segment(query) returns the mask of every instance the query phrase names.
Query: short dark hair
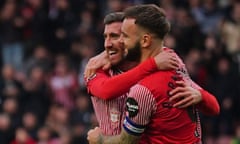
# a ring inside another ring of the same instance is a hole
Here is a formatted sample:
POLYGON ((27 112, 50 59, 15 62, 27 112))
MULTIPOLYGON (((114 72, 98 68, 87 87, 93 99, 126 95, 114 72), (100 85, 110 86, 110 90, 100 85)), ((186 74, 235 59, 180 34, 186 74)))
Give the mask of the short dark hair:
POLYGON ((104 21, 105 26, 106 24, 110 24, 114 22, 122 22, 124 18, 124 13, 122 12, 112 12, 114 13, 109 13, 109 14, 105 16, 104 21))
POLYGON ((162 39, 163 39, 166 34, 170 31, 170 24, 168 20, 166 18, 165 11, 161 8, 154 4, 140 4, 142 5, 138 5, 127 8, 124 12, 124 17, 127 18, 134 18, 135 20, 135 24, 138 25, 143 28, 154 34, 158 37, 162 39))

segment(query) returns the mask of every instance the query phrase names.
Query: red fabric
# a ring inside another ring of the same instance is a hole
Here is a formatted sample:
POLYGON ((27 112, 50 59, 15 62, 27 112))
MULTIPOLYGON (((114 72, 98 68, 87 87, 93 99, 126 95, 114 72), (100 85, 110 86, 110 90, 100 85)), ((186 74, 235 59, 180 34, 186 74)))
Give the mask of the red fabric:
POLYGON ((171 103, 169 101, 169 97, 168 92, 173 89, 176 85, 174 78, 175 77, 180 75, 172 71, 159 71, 147 77, 140 81, 138 85, 134 86, 129 93, 129 97, 131 97, 137 101, 138 107, 138 111, 136 116, 130 118, 132 122, 136 125, 146 125, 146 128, 141 138, 140 144, 191 144, 199 142, 201 139, 201 133, 200 124, 198 121, 198 114, 193 106, 186 109, 180 109, 171 107, 171 103), (196 119, 192 119, 193 116, 196 119))
POLYGON ((146 76, 155 71, 157 71, 157 66, 153 58, 150 58, 136 67, 130 70, 126 73, 109 78, 110 76, 105 72, 101 70, 98 71, 95 77, 87 82, 87 87, 89 92, 93 95, 100 98, 105 99, 112 99, 120 96, 128 92, 131 86, 132 86, 142 79, 146 76))
MULTIPOLYGON (((177 73, 182 75, 182 79, 187 83, 194 88, 199 90, 201 92, 202 96, 202 100, 198 105, 197 103, 197 107, 200 111, 201 112, 206 115, 214 115, 219 114, 220 110, 220 108, 218 102, 214 96, 201 88, 199 85, 192 81, 188 73, 185 65, 182 61, 178 56, 176 53, 176 57, 178 57, 178 61, 180 62, 178 71, 179 72, 177 73)), ((169 48, 165 48, 166 50, 169 48)))
POLYGON ((202 89, 200 91, 202 95, 202 102, 197 105, 197 107, 203 114, 208 115, 216 115, 220 113, 220 107, 216 99, 213 95, 202 89))

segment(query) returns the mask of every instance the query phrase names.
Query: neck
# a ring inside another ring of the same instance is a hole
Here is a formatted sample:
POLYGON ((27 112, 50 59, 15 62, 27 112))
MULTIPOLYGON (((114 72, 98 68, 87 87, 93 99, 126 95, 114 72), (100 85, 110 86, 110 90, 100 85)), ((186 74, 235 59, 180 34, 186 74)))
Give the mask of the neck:
POLYGON ((163 47, 162 40, 153 40, 151 46, 146 48, 142 48, 141 51, 142 49, 142 54, 140 62, 142 62, 151 57, 153 57, 160 53, 163 49, 163 47))

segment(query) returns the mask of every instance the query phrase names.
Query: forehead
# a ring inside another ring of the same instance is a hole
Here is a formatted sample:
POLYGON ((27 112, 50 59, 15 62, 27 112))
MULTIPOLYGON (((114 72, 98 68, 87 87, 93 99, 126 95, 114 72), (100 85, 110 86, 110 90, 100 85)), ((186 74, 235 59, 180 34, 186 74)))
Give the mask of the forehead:
POLYGON ((107 24, 105 25, 104 34, 111 33, 119 33, 120 35, 121 31, 122 22, 114 22, 110 24, 107 24))
POLYGON ((136 27, 137 29, 137 25, 135 23, 135 19, 131 18, 125 18, 122 25, 122 31, 125 33, 131 33, 131 32, 135 33, 137 31, 136 27))

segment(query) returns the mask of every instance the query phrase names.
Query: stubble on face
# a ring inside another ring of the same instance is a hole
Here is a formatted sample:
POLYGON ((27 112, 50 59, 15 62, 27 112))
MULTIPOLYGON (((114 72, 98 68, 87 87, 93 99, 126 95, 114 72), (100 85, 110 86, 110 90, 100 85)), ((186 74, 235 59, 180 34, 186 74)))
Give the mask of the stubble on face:
POLYGON ((131 61, 139 62, 141 57, 141 48, 140 43, 138 40, 134 45, 133 47, 128 49, 128 54, 126 56, 126 60, 131 61))
POLYGON ((126 60, 131 61, 139 62, 141 58, 141 51, 140 38, 138 29, 135 23, 135 19, 129 18, 125 18, 127 19, 124 19, 121 30, 122 30, 122 39, 124 46, 124 48, 128 50, 128 53, 126 57, 126 60))
POLYGON ((121 27, 122 23, 120 22, 113 22, 113 23, 105 25, 104 35, 105 39, 105 43, 104 45, 108 55, 110 61, 112 65, 116 65, 120 64, 123 60, 125 53, 124 48, 123 50, 123 45, 120 41, 119 39, 121 34, 121 27))

